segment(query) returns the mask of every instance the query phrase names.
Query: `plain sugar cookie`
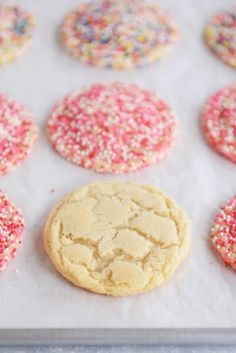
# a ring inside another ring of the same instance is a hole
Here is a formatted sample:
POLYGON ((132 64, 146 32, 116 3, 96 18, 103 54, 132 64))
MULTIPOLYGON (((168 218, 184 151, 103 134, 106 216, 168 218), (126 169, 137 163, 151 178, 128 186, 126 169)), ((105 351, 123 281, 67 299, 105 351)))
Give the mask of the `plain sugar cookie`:
POLYGON ((212 243, 217 252, 221 257, 226 265, 233 267, 231 268, 236 271, 236 195, 230 199, 225 206, 221 208, 220 212, 215 216, 214 224, 211 230, 211 235, 210 235, 212 243))
POLYGON ((32 35, 35 25, 35 17, 17 5, 13 6, 6 6, 0 3, 0 65, 10 63, 16 59, 26 50, 30 43, 32 35))
POLYGON ((68 95, 54 107, 48 122, 48 132, 52 145, 60 155, 78 165, 102 173, 128 173, 156 163, 168 155, 175 139, 176 125, 176 119, 169 105, 152 92, 132 84, 116 82, 117 83, 95 84, 81 92, 68 95))
POLYGON ((21 212, 8 198, 4 192, 0 190, 0 271, 5 270, 11 260, 15 257, 17 249, 21 243, 23 231, 24 231, 24 221, 23 216, 21 212))
POLYGON ((139 0, 101 0, 80 4, 77 9, 66 15, 62 28, 62 40, 65 46, 72 55, 87 64, 101 66, 116 69, 126 69, 151 63, 163 57, 172 47, 176 42, 178 35, 175 25, 168 15, 161 10, 157 4, 139 0))
POLYGON ((204 35, 205 41, 210 50, 220 59, 232 67, 236 68, 236 4, 227 9, 216 14, 213 17, 207 26, 204 35))
POLYGON ((190 243, 189 226, 189 221, 186 213, 167 196, 154 187, 132 183, 124 183, 106 182, 91 184, 81 187, 62 200, 52 211, 45 226, 44 237, 45 248, 54 265, 60 273, 75 285, 98 293, 117 296, 129 295, 149 290, 160 285, 168 280, 187 255, 190 243))
POLYGON ((213 95, 212 95, 205 105, 202 113, 201 120, 203 130, 206 138, 209 144, 219 153, 231 161, 236 163, 236 85, 233 85, 220 90, 213 95))
POLYGON ((32 119, 31 115, 23 106, 7 96, 8 95, 0 94, 0 175, 8 172, 16 166, 20 164, 29 154, 36 138, 37 132, 37 128, 35 124, 32 119))

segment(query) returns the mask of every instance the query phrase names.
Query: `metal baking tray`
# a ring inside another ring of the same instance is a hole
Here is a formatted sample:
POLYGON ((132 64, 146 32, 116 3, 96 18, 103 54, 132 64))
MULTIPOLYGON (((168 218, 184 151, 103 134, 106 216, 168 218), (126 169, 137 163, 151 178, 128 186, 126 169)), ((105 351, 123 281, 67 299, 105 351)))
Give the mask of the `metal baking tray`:
POLYGON ((0 345, 44 345, 51 344, 65 345, 69 344, 94 345, 129 345, 133 344, 138 345, 176 344, 191 345, 207 344, 228 345, 236 344, 236 328, 228 329, 149 329, 94 329, 83 329, 39 329, 35 330, 29 329, 22 329, 0 330, 0 345))

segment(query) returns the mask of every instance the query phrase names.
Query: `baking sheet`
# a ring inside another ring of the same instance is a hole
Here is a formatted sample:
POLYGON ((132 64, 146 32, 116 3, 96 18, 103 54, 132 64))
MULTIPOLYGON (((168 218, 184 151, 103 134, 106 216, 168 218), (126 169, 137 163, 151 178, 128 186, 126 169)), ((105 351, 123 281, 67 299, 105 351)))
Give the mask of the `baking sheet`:
POLYGON ((82 328, 78 329, 0 329, 0 348, 1 346, 38 345, 81 345, 96 346, 113 345, 145 345, 145 347, 152 345, 181 345, 182 349, 184 345, 196 345, 203 344, 232 345, 236 344, 236 338, 235 329, 226 328, 182 329, 164 328, 166 329, 140 328, 108 328, 104 329, 92 328, 82 328))
POLYGON ((235 274, 221 264, 209 248, 208 235, 212 220, 219 206, 236 192, 236 166, 217 155, 206 145, 199 128, 199 114, 204 101, 216 90, 235 81, 235 71, 221 63, 211 55, 202 42, 202 29, 213 12, 233 2, 229 0, 159 0, 158 2, 174 16, 181 33, 180 41, 166 60, 142 69, 125 72, 115 72, 108 70, 87 67, 79 63, 68 55, 58 40, 58 32, 64 13, 82 1, 49 0, 14 0, 30 9, 37 17, 37 29, 31 49, 15 64, 0 68, 0 91, 6 93, 26 105, 32 112, 40 128, 40 135, 30 158, 13 172, 0 178, 0 185, 25 213, 26 229, 23 244, 16 258, 5 272, 0 274, 0 328, 99 328, 103 327, 118 328, 176 328, 187 327, 191 328, 214 327, 231 328, 236 326, 236 297, 235 274), (48 213, 53 205, 69 192, 80 185, 97 180, 129 180, 156 185, 170 195, 188 212, 192 222, 192 248, 189 256, 169 283, 147 293, 125 298, 111 298, 90 293, 76 288, 57 274, 43 250, 42 231, 48 213), (169 158, 158 165, 127 176, 105 176, 85 170, 67 162, 51 149, 45 130, 47 118, 53 104, 66 94, 97 81, 102 82, 116 80, 135 83, 153 90, 170 103, 178 116, 180 131, 179 139, 169 158))

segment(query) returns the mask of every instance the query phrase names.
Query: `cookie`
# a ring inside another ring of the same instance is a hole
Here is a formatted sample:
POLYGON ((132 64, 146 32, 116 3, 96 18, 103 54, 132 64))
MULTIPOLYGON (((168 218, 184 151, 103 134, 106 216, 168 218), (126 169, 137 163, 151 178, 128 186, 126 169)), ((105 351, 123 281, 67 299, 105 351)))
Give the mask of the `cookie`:
POLYGON ((0 174, 4 174, 8 172, 13 168, 19 164, 28 156, 36 137, 37 131, 36 125, 32 120, 31 116, 23 106, 14 101, 14 100, 3 94, 0 94, 0 174))
POLYGON ((22 213, 18 210, 16 206, 10 201, 4 192, 0 190, 0 271, 5 270, 11 260, 15 257, 17 249, 21 243, 24 226, 24 221, 22 213))
POLYGON ((232 67, 236 68, 236 5, 235 5, 223 11, 218 13, 214 16, 206 27, 204 35, 205 41, 210 50, 220 59, 232 67))
POLYGON ((77 9, 66 15, 62 28, 62 40, 65 46, 72 55, 87 64, 119 69, 126 69, 151 63, 165 56, 175 43, 178 37, 178 32, 173 22, 166 13, 161 10, 158 5, 139 0, 101 0, 80 4, 77 9))
POLYGON ((219 255, 223 260, 225 264, 232 267, 232 269, 236 271, 236 195, 230 199, 225 206, 221 208, 220 212, 216 215, 213 226, 211 230, 211 235, 210 233, 212 243, 214 247, 219 255))
POLYGON ((13 6, 6 6, 0 3, 0 65, 10 63, 16 59, 26 50, 30 43, 32 35, 35 25, 35 17, 17 5, 13 6))
POLYGON ((189 221, 185 212, 166 195, 152 186, 131 183, 101 182, 80 187, 61 201, 50 213, 44 232, 44 240, 45 248, 54 265, 61 274, 77 286, 102 294, 117 296, 124 296, 146 291, 158 286, 167 281, 188 254, 190 242, 189 227, 189 221))
POLYGON ((111 83, 107 84, 95 84, 82 92, 69 95, 57 104, 53 110, 48 122, 48 131, 52 145, 57 150, 61 156, 74 163, 101 173, 128 173, 158 162, 167 155, 175 139, 176 119, 169 106, 155 94, 132 84, 118 83, 111 83))
POLYGON ((212 96, 207 102, 203 110, 202 117, 201 116, 202 127, 208 142, 216 151, 228 159, 235 163, 236 163, 236 84, 225 88, 219 91, 212 96))

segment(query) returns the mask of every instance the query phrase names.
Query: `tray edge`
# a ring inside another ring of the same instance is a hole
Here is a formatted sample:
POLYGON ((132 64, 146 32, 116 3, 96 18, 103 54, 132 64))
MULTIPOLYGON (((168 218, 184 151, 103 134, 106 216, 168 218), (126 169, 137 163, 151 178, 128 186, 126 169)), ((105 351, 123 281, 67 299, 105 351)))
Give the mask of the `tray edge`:
POLYGON ((127 328, 117 329, 108 328, 94 329, 87 328, 77 329, 45 329, 0 329, 0 346, 33 345, 73 345, 77 344, 84 345, 157 345, 180 344, 187 345, 213 344, 220 345, 231 345, 236 344, 236 328, 208 328, 204 329, 192 328, 170 329, 127 328))

